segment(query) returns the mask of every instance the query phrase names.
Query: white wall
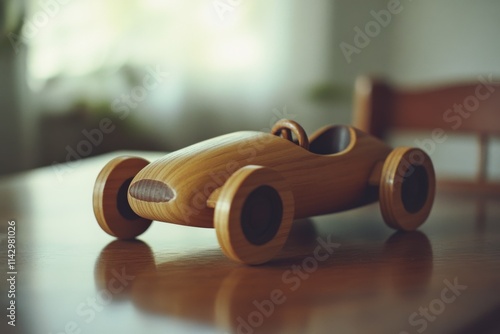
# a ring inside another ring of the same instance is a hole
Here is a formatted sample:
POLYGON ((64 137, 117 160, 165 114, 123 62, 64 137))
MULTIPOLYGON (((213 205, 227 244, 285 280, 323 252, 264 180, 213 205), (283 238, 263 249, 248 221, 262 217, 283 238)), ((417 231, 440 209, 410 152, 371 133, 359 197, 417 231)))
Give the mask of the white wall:
POLYGON ((375 0, 371 1, 357 0, 350 1, 339 1, 335 2, 332 20, 334 23, 334 38, 332 47, 334 48, 333 59, 334 79, 352 87, 356 76, 363 74, 382 75, 387 75, 390 71, 390 60, 392 53, 392 24, 382 28, 377 36, 370 39, 368 45, 360 49, 359 53, 355 53, 346 58, 341 48, 342 43, 356 47, 357 27, 364 31, 367 24, 374 19, 371 13, 372 10, 379 11, 387 8, 387 0, 375 0))
POLYGON ((463 0, 420 0, 413 1, 395 18, 391 33, 391 62, 389 73, 391 79, 402 84, 415 84, 476 78, 478 74, 486 74, 493 73, 500 77, 500 1, 490 0, 471 1, 463 0))
MULTIPOLYGON (((500 77, 500 2, 492 0, 475 1, 459 0, 446 0, 442 1, 421 0, 412 2, 394 21, 391 33, 392 45, 391 63, 389 74, 391 80, 400 85, 413 86, 422 86, 429 83, 435 84, 466 80, 475 81, 478 75, 486 75, 493 74, 493 77, 500 77)), ((439 172, 458 175, 468 175, 476 172, 478 152, 477 138, 458 135, 449 132, 448 136, 456 136, 439 145, 433 157, 439 172)), ((497 139, 491 144, 489 168, 490 177, 500 179, 500 157, 497 139)))
MULTIPOLYGON (((340 49, 340 43, 345 42, 355 46, 354 39, 356 34, 353 29, 357 26, 365 31, 366 24, 375 19, 370 11, 387 10, 390 0, 365 1, 357 0, 352 2, 335 2, 335 39, 336 49, 334 61, 334 75, 348 85, 352 86, 357 75, 362 74, 379 75, 402 87, 415 88, 466 80, 475 80, 479 74, 500 77, 500 2, 492 0, 475 1, 459 0, 401 0, 398 13, 391 15, 390 23, 380 29, 379 33, 370 39, 368 46, 361 48, 359 54, 352 54, 350 64, 340 49)), ((461 177, 471 176, 476 172, 478 152, 476 138, 469 136, 464 136, 448 133, 449 138, 444 144, 439 144, 432 157, 437 167, 438 174, 449 174, 461 177)), ((494 178, 500 178, 500 153, 499 140, 494 140, 490 153, 490 175, 494 178)), ((427 134, 413 133, 402 136, 395 136, 392 141, 396 145, 415 145, 415 139, 426 138, 427 134)))
POLYGON ((480 73, 494 73, 500 75, 500 62, 498 58, 500 54, 500 2, 493 0, 468 1, 464 0, 399 0, 398 13, 392 14, 388 25, 381 28, 377 36, 369 38, 369 45, 361 49, 361 53, 352 55, 350 64, 347 62, 340 48, 340 43, 345 42, 355 46, 355 27, 360 27, 364 32, 368 23, 375 20, 370 11, 387 10, 393 0, 378 0, 372 1, 354 0, 335 2, 335 10, 333 14, 335 41, 334 63, 335 77, 347 83, 352 83, 356 75, 369 73, 382 75, 399 84, 415 85, 474 78, 480 73))
MULTIPOLYGON (((393 81, 402 85, 415 85, 420 86, 430 82, 436 84, 464 80, 475 80, 479 74, 487 75, 491 74, 495 77, 500 77, 500 2, 492 0, 475 1, 457 0, 434 1, 423 0, 411 2, 411 7, 395 19, 392 32, 392 50, 390 76, 393 81)), ((478 152, 476 138, 459 135, 439 145, 433 157, 439 172, 458 175, 468 175, 476 172, 478 152)), ((498 139, 491 145, 489 167, 490 178, 500 179, 500 159, 498 139)), ((456 135, 449 132, 450 137, 456 135)))

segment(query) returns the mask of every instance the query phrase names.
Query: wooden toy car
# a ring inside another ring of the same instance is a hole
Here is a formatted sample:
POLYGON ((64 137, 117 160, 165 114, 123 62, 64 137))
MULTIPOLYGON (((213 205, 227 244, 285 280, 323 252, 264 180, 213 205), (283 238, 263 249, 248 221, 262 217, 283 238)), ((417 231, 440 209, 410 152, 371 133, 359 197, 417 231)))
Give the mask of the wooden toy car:
POLYGON ((432 163, 427 154, 418 148, 400 147, 392 149, 378 139, 350 126, 328 126, 316 131, 309 140, 301 125, 291 120, 279 120, 269 133, 248 131, 232 133, 201 142, 169 154, 152 163, 137 157, 118 157, 109 162, 98 175, 94 189, 93 200, 94 213, 101 228, 112 236, 124 239, 134 238, 145 231, 154 220, 190 226, 215 228, 217 237, 222 250, 229 258, 248 264, 259 264, 270 260, 278 253, 286 241, 293 219, 347 210, 379 200, 383 218, 390 227, 405 230, 414 230, 426 220, 433 204, 435 188, 435 176, 432 163))

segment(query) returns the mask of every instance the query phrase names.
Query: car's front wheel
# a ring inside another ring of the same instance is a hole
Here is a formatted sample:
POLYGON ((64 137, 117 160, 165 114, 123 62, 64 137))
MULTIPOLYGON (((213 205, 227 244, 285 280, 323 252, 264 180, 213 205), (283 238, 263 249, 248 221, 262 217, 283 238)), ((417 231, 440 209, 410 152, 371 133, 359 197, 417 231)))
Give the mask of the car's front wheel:
POLYGON ((96 180, 93 192, 93 207, 95 216, 101 228, 106 232, 111 235, 121 239, 131 239, 143 233, 150 226, 152 221, 139 216, 133 211, 128 202, 127 195, 130 183, 139 171, 149 164, 147 160, 136 157, 123 156, 115 158, 106 164, 99 174, 96 180))
POLYGON ((259 166, 245 166, 234 173, 226 182, 222 188, 215 207, 214 223, 218 240, 225 255, 236 261, 248 264, 260 264, 269 261, 281 250, 287 239, 293 219, 294 211, 294 205, 293 194, 286 181, 277 171, 259 166))

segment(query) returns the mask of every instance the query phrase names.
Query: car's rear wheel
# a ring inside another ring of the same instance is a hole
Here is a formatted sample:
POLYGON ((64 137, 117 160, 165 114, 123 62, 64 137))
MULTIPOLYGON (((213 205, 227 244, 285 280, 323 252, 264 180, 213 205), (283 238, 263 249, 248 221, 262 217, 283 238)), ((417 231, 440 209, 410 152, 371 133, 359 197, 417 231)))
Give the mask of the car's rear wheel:
POLYGON ((215 207, 214 223, 219 243, 225 255, 234 260, 248 264, 259 264, 269 261, 281 250, 287 239, 293 219, 294 209, 293 194, 286 181, 278 172, 268 168, 256 166, 246 166, 234 173, 226 182, 222 188, 215 207))
POLYGON ((139 216, 133 211, 128 202, 127 195, 129 186, 132 180, 139 171, 150 163, 146 160, 141 158, 124 156, 115 158, 106 164, 99 174, 94 185, 93 196, 93 207, 95 216, 101 228, 106 232, 111 235, 121 239, 131 239, 145 232, 150 225, 152 221, 139 216))
POLYGON ((420 226, 428 217, 433 204, 435 191, 435 175, 432 162, 427 154, 423 151, 417 148, 399 147, 390 152, 383 165, 379 191, 380 208, 385 222, 391 227, 402 230, 414 230, 420 226))

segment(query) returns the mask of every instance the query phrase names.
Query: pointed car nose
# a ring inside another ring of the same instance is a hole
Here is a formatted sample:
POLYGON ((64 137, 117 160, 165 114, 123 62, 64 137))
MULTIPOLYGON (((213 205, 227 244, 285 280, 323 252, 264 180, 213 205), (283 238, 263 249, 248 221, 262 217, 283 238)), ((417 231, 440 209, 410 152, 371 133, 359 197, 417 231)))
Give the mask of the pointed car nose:
POLYGON ((168 202, 174 198, 175 194, 174 190, 165 183, 160 181, 149 179, 144 179, 136 182, 131 185, 129 189, 129 195, 138 200, 149 202, 168 202))

